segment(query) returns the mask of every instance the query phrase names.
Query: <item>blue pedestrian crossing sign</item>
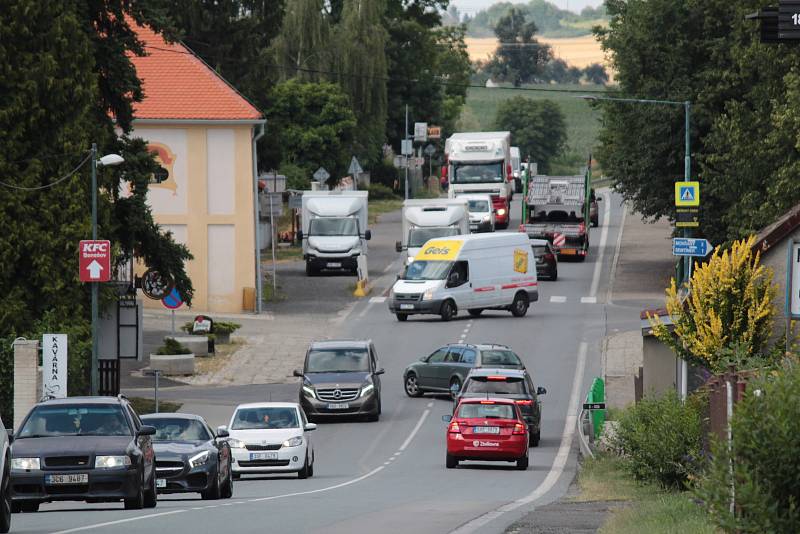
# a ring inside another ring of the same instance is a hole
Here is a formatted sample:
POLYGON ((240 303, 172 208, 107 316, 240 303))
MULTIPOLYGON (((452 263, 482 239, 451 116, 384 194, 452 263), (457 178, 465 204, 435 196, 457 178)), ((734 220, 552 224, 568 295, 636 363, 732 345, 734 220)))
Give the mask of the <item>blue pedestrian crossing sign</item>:
POLYGON ((675 207, 696 207, 700 205, 700 189, 699 182, 695 181, 688 182, 675 182, 675 207))

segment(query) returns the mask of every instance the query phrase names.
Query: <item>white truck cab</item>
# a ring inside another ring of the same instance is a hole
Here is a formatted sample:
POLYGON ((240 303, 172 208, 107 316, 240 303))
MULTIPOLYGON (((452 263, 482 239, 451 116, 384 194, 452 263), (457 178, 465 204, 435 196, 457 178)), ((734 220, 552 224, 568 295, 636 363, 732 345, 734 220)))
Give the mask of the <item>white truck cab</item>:
POLYGON ((423 244, 430 239, 468 234, 470 230, 470 222, 467 199, 411 199, 404 201, 402 212, 402 223, 403 239, 396 242, 396 252, 405 252, 404 265, 411 263, 423 244))

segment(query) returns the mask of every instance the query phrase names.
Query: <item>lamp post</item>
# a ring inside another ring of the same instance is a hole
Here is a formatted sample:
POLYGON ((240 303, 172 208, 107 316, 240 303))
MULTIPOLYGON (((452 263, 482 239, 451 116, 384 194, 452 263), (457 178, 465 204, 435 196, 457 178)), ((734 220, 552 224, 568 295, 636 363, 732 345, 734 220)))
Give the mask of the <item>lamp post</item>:
MULTIPOLYGON (((92 348, 91 371, 91 395, 97 395, 99 388, 99 371, 97 326, 99 313, 98 308, 98 297, 99 289, 98 282, 91 282, 91 312, 92 348)), ((115 166, 124 162, 123 158, 116 154, 109 154, 97 159, 97 145, 93 142, 91 150, 91 173, 92 207, 91 213, 92 219, 92 239, 97 240, 97 167, 100 166, 115 166)))
MULTIPOLYGON (((634 104, 681 106, 684 108, 685 122, 684 126, 685 136, 684 181, 691 181, 691 162, 690 125, 691 105, 690 101, 680 101, 630 98, 606 97, 584 95, 579 98, 587 100, 594 100, 611 101, 634 104)), ((685 401, 687 394, 688 367, 685 360, 681 360, 681 396, 685 401)), ((689 284, 691 271, 691 257, 685 256, 683 262, 683 266, 682 279, 678 282, 689 284)), ((684 228, 683 236, 687 238, 691 237, 691 228, 684 228)))

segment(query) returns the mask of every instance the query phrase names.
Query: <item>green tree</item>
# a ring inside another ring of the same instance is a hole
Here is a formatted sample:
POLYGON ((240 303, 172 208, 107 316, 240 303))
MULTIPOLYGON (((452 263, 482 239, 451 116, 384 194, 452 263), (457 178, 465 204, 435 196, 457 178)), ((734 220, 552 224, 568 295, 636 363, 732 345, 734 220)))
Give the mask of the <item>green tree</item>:
POLYGON ((530 155, 532 162, 537 162, 540 173, 547 173, 552 162, 564 149, 567 137, 565 119, 558 104, 548 100, 536 100, 518 96, 501 102, 498 106, 495 119, 495 129, 503 131, 509 130, 514 144, 519 147, 523 159, 530 155))
POLYGON ((277 168, 282 164, 290 163, 305 169, 309 176, 320 166, 325 167, 335 179, 346 173, 355 136, 357 119, 349 104, 347 96, 338 85, 329 82, 307 83, 295 79, 277 84, 270 94, 266 117, 272 133, 273 142, 268 161, 271 168, 277 168))
POLYGON ((527 22, 525 13, 521 9, 513 8, 500 19, 495 27, 494 32, 499 41, 497 50, 487 65, 488 70, 496 79, 513 83, 515 87, 534 81, 541 72, 544 66, 552 57, 552 52, 549 46, 538 42, 535 37, 538 29, 533 21, 527 22))
POLYGON ((595 63, 588 66, 584 69, 583 73, 589 83, 604 85, 608 83, 609 79, 608 75, 604 67, 600 63, 595 63))
POLYGON ((324 14, 324 0, 295 0, 287 8, 282 27, 270 50, 274 54, 275 62, 279 67, 279 79, 284 80, 295 78, 306 81, 330 80, 330 76, 323 73, 329 70, 333 60, 330 48, 330 30, 328 21, 324 14))

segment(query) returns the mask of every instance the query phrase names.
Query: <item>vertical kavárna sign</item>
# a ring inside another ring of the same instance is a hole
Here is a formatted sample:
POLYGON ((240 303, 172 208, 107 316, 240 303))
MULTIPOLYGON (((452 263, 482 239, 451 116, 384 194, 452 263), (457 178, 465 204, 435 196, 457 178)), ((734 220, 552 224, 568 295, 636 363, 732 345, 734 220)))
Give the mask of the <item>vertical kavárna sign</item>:
POLYGON ((67 396, 68 336, 65 334, 43 334, 43 392, 43 397, 66 398, 67 396))

